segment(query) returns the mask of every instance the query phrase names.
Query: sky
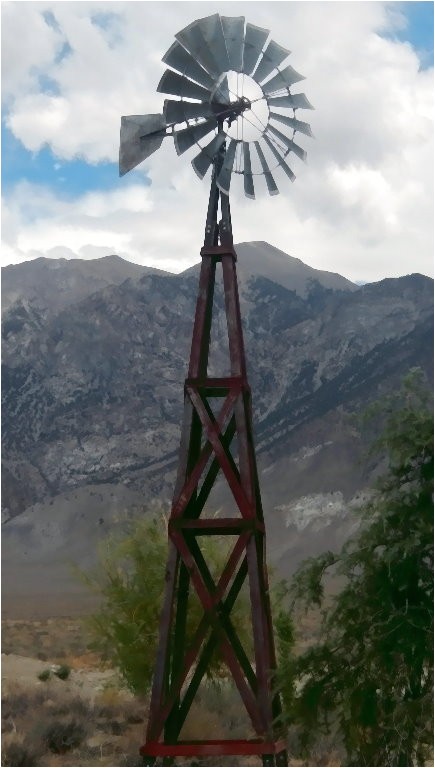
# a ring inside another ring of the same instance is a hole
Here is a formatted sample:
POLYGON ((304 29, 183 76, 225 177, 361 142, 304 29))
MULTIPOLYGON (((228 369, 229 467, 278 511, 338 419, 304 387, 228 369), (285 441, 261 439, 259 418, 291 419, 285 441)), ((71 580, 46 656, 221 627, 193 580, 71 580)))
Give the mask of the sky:
POLYGON ((291 91, 305 93, 315 110, 298 110, 296 117, 310 123, 315 138, 297 134, 298 142, 308 153, 306 164, 291 154, 291 164, 297 178, 292 184, 280 170, 273 173, 281 194, 271 197, 263 183, 254 201, 246 198, 235 182, 230 192, 234 242, 266 241, 315 268, 337 272, 354 281, 368 282, 411 273, 433 274, 433 2, 282 1, 160 2, 127 1, 33 2, 3 0, 2 13, 2 266, 41 257, 93 259, 114 253, 133 262, 178 272, 198 262, 203 239, 210 175, 199 181, 190 164, 194 150, 177 157, 172 137, 165 138, 159 151, 120 179, 118 172, 120 115, 161 113, 165 96, 155 91, 165 67, 161 60, 177 32, 196 19, 215 13, 228 16, 245 16, 247 21, 270 30, 272 39, 292 51, 287 62, 307 78, 291 91))

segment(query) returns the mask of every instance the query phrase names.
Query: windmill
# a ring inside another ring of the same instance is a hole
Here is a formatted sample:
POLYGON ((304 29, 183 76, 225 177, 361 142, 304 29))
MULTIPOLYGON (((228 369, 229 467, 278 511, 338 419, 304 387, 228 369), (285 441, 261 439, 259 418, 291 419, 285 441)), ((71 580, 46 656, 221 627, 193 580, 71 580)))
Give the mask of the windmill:
POLYGON ((195 147, 199 150, 191 162, 201 180, 211 167, 212 173, 189 365, 184 391, 184 410, 177 476, 168 528, 169 549, 157 654, 145 744, 139 750, 150 766, 161 756, 167 763, 177 756, 222 755, 262 755, 263 765, 287 765, 286 742, 279 732, 280 698, 273 685, 273 673, 276 666, 265 555, 265 531, 253 436, 250 389, 247 378, 229 200, 232 177, 242 177, 246 197, 255 198, 256 186, 264 182, 270 195, 279 193, 273 173, 277 169, 293 182, 295 176, 286 159, 290 152, 303 161, 307 153, 294 140, 296 132, 311 136, 310 125, 296 118, 296 109, 312 109, 305 95, 290 89, 304 78, 289 65, 281 67, 291 52, 269 39, 269 31, 245 22, 245 18, 214 15, 195 21, 180 32, 162 60, 168 65, 156 90, 177 98, 165 99, 163 113, 121 117, 120 175, 127 173, 159 148, 165 137, 172 136, 179 155, 195 147), (219 654, 239 692, 251 722, 255 738, 183 740, 182 728, 214 653, 219 654), (230 365, 230 375, 209 376, 210 346, 217 264, 221 263, 230 365), (243 586, 249 585, 252 625, 253 659, 242 645, 231 614, 243 586), (199 543, 205 535, 232 539, 226 564, 218 576, 213 575, 199 543), (206 516, 206 504, 218 474, 230 489, 235 512, 232 516, 206 516), (200 602, 203 614, 198 627, 188 636, 187 628, 191 594, 200 602))

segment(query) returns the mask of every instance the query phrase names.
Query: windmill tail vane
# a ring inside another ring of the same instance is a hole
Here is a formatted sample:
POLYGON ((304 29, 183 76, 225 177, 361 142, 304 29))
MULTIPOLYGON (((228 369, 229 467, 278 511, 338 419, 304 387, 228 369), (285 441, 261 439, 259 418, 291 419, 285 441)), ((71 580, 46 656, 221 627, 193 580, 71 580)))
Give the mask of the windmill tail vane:
POLYGON ((309 124, 296 118, 296 109, 313 109, 304 93, 292 93, 292 87, 305 78, 290 65, 281 67, 291 52, 269 39, 269 31, 249 23, 242 17, 228 17, 215 14, 194 22, 175 35, 175 40, 162 59, 167 66, 157 87, 157 92, 178 98, 165 99, 162 114, 122 116, 121 123, 119 166, 121 175, 126 174, 160 148, 164 137, 173 136, 177 154, 182 154, 196 145, 200 152, 191 161, 197 175, 202 179, 214 161, 221 143, 228 142, 228 159, 223 172, 217 183, 222 192, 228 195, 233 173, 243 176, 245 196, 255 199, 255 177, 264 176, 269 194, 277 194, 278 188, 272 172, 279 168, 291 181, 296 177, 286 159, 291 152, 304 161, 307 153, 294 140, 296 132, 313 137, 309 124), (276 124, 291 130, 284 134, 276 124), (250 97, 253 85, 256 98, 250 97), (289 110, 294 113, 291 117, 284 113, 289 110), (208 142, 205 146, 200 142, 207 138, 208 142))
POLYGON ((261 755, 263 765, 287 765, 286 737, 281 729, 282 711, 280 695, 274 685, 276 663, 266 561, 265 527, 254 444, 250 387, 248 383, 233 240, 229 196, 232 176, 242 176, 245 196, 255 199, 257 183, 265 184, 270 195, 278 194, 275 170, 294 182, 295 174, 286 159, 291 153, 304 162, 307 152, 293 140, 297 132, 311 138, 310 125, 296 118, 296 109, 313 109, 306 96, 290 89, 304 78, 289 65, 281 67, 291 52, 269 39, 269 31, 246 22, 244 18, 213 15, 196 21, 179 32, 163 59, 167 67, 156 90, 173 98, 165 100, 162 114, 134 115, 121 117, 120 175, 127 173, 160 148, 165 137, 172 136, 177 154, 200 149, 190 162, 199 179, 212 171, 188 373, 184 388, 184 407, 177 475, 168 529, 168 555, 158 643, 145 743, 139 750, 146 764, 153 765, 159 757, 168 765, 176 756, 261 755), (195 697, 216 654, 238 692, 250 721, 247 739, 207 738, 184 740, 183 729, 195 697), (209 375, 216 278, 218 267, 222 277, 230 373, 219 377, 209 375), (231 537, 228 558, 220 576, 213 575, 199 544, 204 535, 218 537, 216 546, 221 546, 222 537, 231 537), (244 587, 248 595, 253 650, 246 650, 239 634, 233 608, 244 587), (206 505, 217 478, 230 493, 232 509, 210 514, 206 505), (187 630, 192 595, 204 613, 192 636, 187 630))

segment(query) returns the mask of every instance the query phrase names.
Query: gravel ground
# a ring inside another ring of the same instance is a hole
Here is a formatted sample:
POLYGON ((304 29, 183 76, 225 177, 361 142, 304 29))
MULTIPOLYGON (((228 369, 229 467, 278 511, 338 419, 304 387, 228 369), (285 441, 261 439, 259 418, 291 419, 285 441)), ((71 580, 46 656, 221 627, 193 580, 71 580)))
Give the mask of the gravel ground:
MULTIPOLYGON (((13 654, 2 654, 1 661, 2 690, 6 692, 13 689, 15 683, 27 687, 41 687, 49 685, 54 691, 58 690, 71 695, 79 695, 91 703, 113 680, 119 688, 119 682, 112 670, 96 671, 85 669, 71 670, 68 679, 62 680, 51 674, 49 681, 42 681, 38 679, 38 675, 48 669, 56 669, 56 665, 52 665, 48 662, 13 654)), ((126 690, 122 693, 127 698, 132 698, 131 694, 126 690)))

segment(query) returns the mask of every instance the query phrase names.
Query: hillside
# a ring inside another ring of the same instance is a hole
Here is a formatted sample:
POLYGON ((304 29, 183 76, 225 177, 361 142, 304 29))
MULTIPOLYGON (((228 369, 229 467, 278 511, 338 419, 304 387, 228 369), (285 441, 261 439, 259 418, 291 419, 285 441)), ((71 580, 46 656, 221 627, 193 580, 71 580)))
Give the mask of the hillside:
MULTIPOLYGON (((174 276, 110 257, 92 262, 70 262, 42 259, 15 267, 3 286, 6 302, 3 320, 3 493, 4 591, 73 590, 66 560, 91 563, 97 540, 127 515, 170 504, 180 433, 183 391, 196 297, 198 266, 174 276)), ((361 463, 362 443, 350 416, 396 385, 411 366, 419 365, 432 376, 433 281, 414 274, 359 287, 336 274, 315 270, 265 243, 244 243, 236 247, 249 377, 253 394, 255 433, 271 560, 287 574, 303 556, 343 539, 355 523, 352 514, 377 467, 361 463)), ((211 372, 224 374, 227 363, 223 297, 220 288, 215 299, 211 372)), ((224 509, 229 502, 224 486, 218 484, 209 503, 215 509, 224 509)))

